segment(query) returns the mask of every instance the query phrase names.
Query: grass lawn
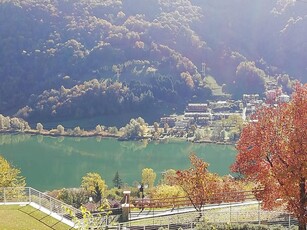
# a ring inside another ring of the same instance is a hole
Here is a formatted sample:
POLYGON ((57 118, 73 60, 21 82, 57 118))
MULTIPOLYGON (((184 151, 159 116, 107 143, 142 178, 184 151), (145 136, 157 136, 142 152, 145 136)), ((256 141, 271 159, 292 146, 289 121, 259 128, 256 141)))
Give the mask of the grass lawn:
POLYGON ((28 205, 27 206, 11 205, 0 205, 0 229, 3 230, 48 230, 52 229, 61 230, 66 230, 70 229, 70 227, 49 216, 44 213, 39 211, 28 205))
POLYGON ((225 95, 222 91, 222 87, 219 85, 218 84, 215 79, 211 76, 206 76, 205 78, 205 82, 212 90, 213 95, 218 96, 222 96, 220 95, 224 96, 225 95))

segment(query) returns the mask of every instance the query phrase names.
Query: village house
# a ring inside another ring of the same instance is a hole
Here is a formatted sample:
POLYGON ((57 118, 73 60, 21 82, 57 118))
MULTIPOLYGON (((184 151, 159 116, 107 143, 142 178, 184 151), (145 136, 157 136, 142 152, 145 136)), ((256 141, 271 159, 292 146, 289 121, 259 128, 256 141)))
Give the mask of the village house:
POLYGON ((259 100, 259 94, 243 94, 243 102, 246 106, 247 103, 254 103, 254 102, 259 100))
POLYGON ((186 108, 187 113, 188 112, 195 113, 201 113, 206 112, 208 108, 208 104, 202 103, 189 103, 186 108))
POLYGON ((177 120, 178 120, 178 116, 175 114, 169 116, 163 117, 160 118, 160 123, 162 126, 163 128, 164 124, 168 124, 170 128, 174 127, 177 120))
POLYGON ((288 103, 290 100, 290 96, 286 95, 287 94, 283 94, 277 97, 277 101, 280 103, 288 103))

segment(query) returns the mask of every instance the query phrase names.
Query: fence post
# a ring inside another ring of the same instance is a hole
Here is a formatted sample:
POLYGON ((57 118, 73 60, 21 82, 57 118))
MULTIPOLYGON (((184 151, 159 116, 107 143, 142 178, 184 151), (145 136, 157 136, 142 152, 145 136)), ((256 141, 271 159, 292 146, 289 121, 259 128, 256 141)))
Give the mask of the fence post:
POLYGON ((260 209, 260 201, 258 204, 258 223, 260 226, 261 222, 260 209))
POLYGON ((170 215, 168 218, 168 230, 170 230, 170 224, 171 220, 170 219, 170 215))
POLYGON ((6 196, 5 191, 6 191, 4 187, 3 189, 3 192, 4 204, 6 203, 6 196))
POLYGON ((291 228, 291 215, 289 213, 289 219, 288 217, 289 223, 288 221, 289 224, 288 226, 290 230, 291 228))
POLYGON ((230 224, 232 220, 231 219, 231 213, 232 215, 231 211, 232 212, 231 208, 231 204, 229 205, 230 209, 230 214, 229 218, 229 222, 230 224))
POLYGON ((49 199, 49 209, 52 213, 53 209, 52 206, 52 201, 50 196, 49 199))
POLYGON ((28 192, 29 196, 29 203, 31 203, 32 202, 31 197, 31 188, 29 186, 28 190, 29 188, 29 194, 28 192))
POLYGON ((123 191, 125 200, 124 201, 125 203, 121 205, 122 211, 122 220, 125 222, 129 221, 130 207, 130 195, 131 191, 123 191))
POLYGON ((153 226, 155 224, 154 220, 155 218, 154 214, 155 216, 154 211, 154 206, 152 210, 153 210, 153 226))
POLYGON ((41 208, 41 201, 42 197, 41 199, 41 193, 39 191, 39 200, 40 210, 41 208))

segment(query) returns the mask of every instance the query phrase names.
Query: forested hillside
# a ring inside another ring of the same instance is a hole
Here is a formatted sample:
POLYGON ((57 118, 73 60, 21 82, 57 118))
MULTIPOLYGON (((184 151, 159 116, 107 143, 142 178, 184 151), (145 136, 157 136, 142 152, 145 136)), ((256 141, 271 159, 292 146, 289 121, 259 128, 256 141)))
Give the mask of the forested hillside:
POLYGON ((306 82, 307 43, 305 39, 307 32, 307 4, 299 1, 275 0, 260 0, 256 1, 236 0, 226 1, 218 0, 74 0, 0 0, 0 78, 0 113, 7 115, 16 114, 31 121, 38 121, 42 118, 48 119, 85 118, 97 116, 142 111, 149 109, 161 108, 179 110, 188 102, 203 102, 214 98, 227 97, 240 98, 243 93, 256 93, 263 94, 268 80, 277 80, 287 91, 291 80, 296 79, 306 82), (218 85, 223 89, 223 93, 217 93, 213 85, 218 85))

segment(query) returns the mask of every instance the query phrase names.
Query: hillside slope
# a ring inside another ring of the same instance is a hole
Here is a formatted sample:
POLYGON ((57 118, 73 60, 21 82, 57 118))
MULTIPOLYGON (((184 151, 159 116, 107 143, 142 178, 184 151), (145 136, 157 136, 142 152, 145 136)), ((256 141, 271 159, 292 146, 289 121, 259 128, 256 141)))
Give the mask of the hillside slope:
POLYGON ((216 96, 214 90, 205 79, 208 74, 212 75, 221 87, 224 83, 223 92, 239 99, 243 93, 263 93, 266 87, 266 80, 274 78, 287 87, 291 79, 306 80, 304 61, 307 57, 305 35, 307 34, 306 13, 307 4, 300 2, 259 0, 251 3, 241 0, 224 1, 192 0, 149 0, 145 1, 139 0, 68 0, 64 1, 50 0, 0 0, 0 51, 1 57, 0 114, 16 114, 29 120, 52 119, 82 118, 133 111, 143 111, 149 108, 173 108, 178 111, 188 102, 201 102, 212 99, 216 96))

